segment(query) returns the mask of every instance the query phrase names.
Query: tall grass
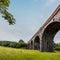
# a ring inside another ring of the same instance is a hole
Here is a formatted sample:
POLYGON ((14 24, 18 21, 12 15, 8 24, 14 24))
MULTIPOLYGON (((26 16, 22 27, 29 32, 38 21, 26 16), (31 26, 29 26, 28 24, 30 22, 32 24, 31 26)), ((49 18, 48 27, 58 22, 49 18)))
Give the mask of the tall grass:
POLYGON ((0 60, 60 60, 60 52, 55 52, 51 53, 47 52, 42 52, 34 50, 30 50, 20 49, 8 48, 4 47, 0 47, 0 60))

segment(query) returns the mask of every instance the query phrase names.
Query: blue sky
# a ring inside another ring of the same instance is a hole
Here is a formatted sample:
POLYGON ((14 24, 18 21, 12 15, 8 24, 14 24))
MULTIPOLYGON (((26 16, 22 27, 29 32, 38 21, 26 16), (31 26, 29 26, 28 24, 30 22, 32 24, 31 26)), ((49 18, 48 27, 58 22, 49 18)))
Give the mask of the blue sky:
MULTIPOLYGON (((0 14, 0 40, 4 40, 15 41, 20 41, 18 40, 23 39, 26 43, 34 34, 44 23, 49 17, 60 3, 60 0, 10 0, 11 2, 9 8, 9 12, 11 12, 14 16, 16 20, 16 24, 12 26, 9 26, 7 22, 5 21, 4 20, 1 16, 0 14)), ((60 35, 59 37, 60 32, 58 33, 57 34, 54 39, 56 41, 54 42, 59 42, 60 40, 59 41, 60 35)))

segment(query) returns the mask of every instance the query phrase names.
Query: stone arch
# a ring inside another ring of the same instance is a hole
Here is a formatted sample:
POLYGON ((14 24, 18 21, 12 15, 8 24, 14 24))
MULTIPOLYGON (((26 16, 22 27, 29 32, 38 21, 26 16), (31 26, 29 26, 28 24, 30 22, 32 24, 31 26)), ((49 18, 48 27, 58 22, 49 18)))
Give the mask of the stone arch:
POLYGON ((42 36, 42 51, 46 51, 50 52, 54 51, 54 41, 53 41, 56 34, 60 29, 60 22, 56 22, 58 21, 54 22, 53 22, 48 25, 45 29, 42 36))
POLYGON ((28 49, 30 49, 30 43, 28 43, 27 46, 28 49))
POLYGON ((60 29, 56 34, 54 38, 54 43, 60 43, 60 29))
POLYGON ((34 49, 36 50, 40 50, 40 40, 39 36, 36 36, 34 40, 34 49))
POLYGON ((33 39, 31 42, 31 49, 33 49, 33 39))

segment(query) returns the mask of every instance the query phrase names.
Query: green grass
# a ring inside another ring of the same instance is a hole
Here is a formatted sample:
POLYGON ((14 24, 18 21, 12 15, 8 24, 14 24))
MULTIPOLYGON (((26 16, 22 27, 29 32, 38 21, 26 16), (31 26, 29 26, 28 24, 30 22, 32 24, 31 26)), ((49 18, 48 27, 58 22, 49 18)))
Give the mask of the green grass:
POLYGON ((20 49, 8 48, 4 47, 0 47, 0 60, 60 60, 60 52, 52 52, 54 53, 45 52, 35 51, 37 50, 33 51, 35 50, 28 50, 20 49))

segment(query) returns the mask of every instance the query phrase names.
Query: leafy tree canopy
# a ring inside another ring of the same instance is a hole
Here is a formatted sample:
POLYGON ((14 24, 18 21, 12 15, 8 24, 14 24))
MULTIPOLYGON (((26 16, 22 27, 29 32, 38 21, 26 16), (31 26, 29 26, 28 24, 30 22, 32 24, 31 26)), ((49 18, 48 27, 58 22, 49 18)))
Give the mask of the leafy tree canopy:
POLYGON ((21 38, 19 41, 21 44, 21 42, 25 43, 21 38))
POLYGON ((12 14, 8 12, 8 8, 10 3, 10 0, 0 0, 0 14, 1 12, 3 19, 4 17, 5 21, 6 19, 10 26, 12 23, 12 25, 15 24, 15 20, 12 14))

